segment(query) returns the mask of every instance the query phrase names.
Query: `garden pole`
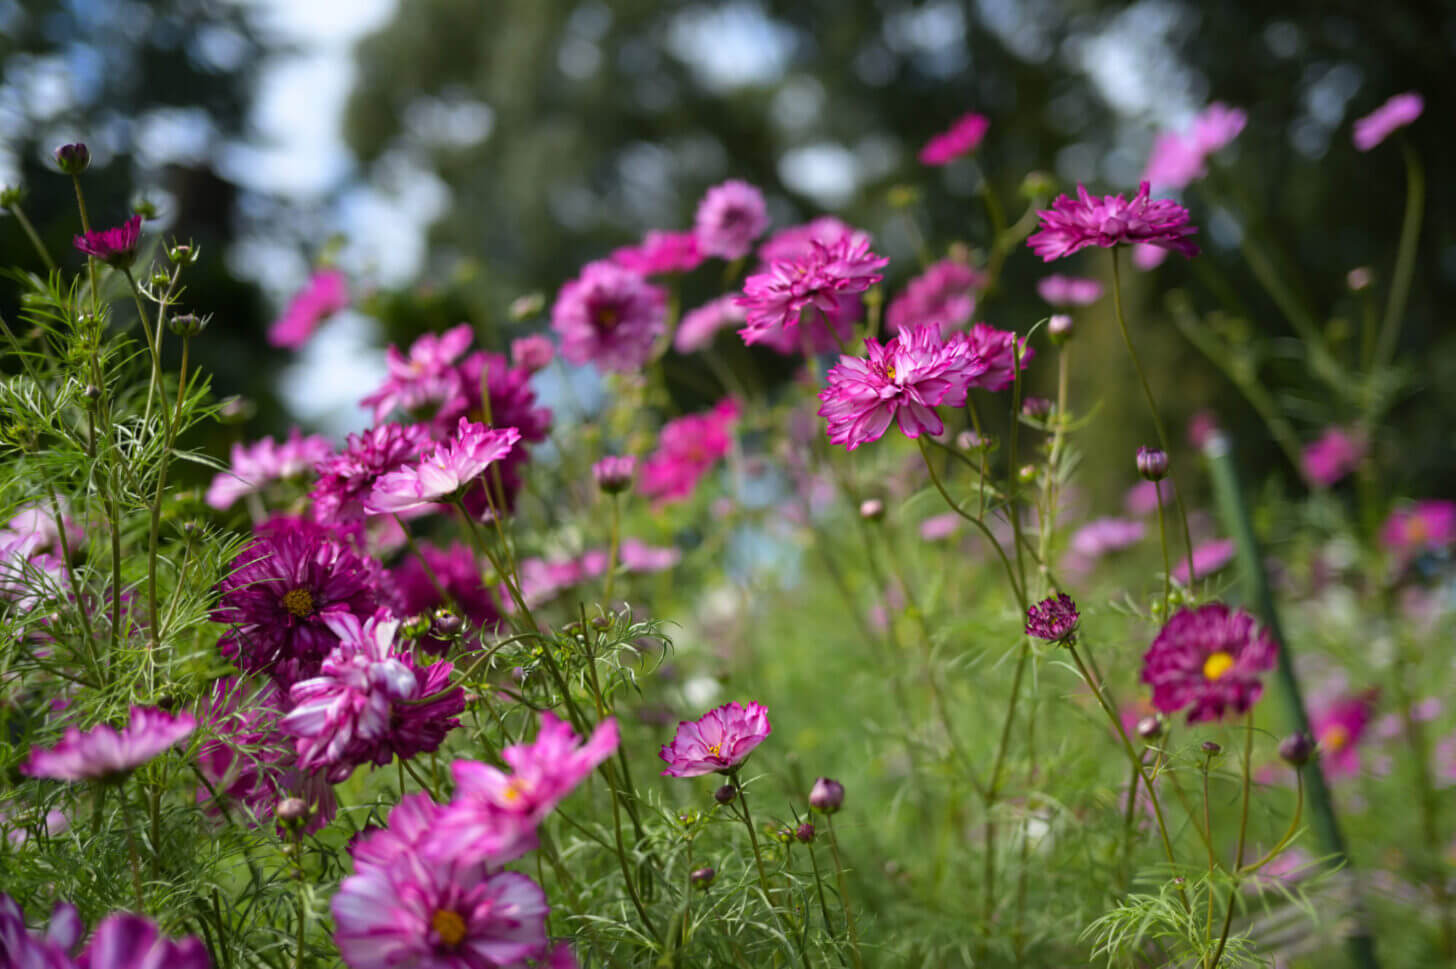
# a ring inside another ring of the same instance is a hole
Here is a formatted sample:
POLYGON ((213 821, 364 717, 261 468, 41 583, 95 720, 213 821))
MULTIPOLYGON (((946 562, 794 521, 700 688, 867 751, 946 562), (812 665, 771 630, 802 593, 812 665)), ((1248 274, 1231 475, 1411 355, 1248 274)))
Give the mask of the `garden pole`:
MULTIPOLYGON (((1277 643, 1277 674, 1292 730, 1312 736, 1287 640, 1284 635, 1231 452, 1230 440, 1221 430, 1210 435, 1202 450, 1208 462, 1222 520, 1235 541, 1244 597, 1277 643)), ((1317 756, 1309 760, 1302 768, 1313 827, 1322 850, 1353 875, 1350 859, 1317 756)), ((1379 969, 1357 878, 1352 878, 1357 928, 1345 941, 1352 961, 1359 969, 1379 969)))

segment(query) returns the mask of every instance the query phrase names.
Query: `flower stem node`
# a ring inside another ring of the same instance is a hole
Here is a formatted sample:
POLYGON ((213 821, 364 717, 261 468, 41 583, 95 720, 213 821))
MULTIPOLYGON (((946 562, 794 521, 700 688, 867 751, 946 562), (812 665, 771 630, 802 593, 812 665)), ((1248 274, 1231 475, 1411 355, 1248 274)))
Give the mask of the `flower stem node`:
POLYGON ((79 175, 86 171, 89 166, 91 158, 88 147, 83 143, 78 143, 63 144, 55 150, 54 157, 62 173, 73 176, 79 175))
POLYGON ((831 815, 839 811, 843 804, 845 793, 844 786, 838 781, 825 777, 818 777, 815 782, 810 792, 809 799, 810 806, 821 813, 831 815))

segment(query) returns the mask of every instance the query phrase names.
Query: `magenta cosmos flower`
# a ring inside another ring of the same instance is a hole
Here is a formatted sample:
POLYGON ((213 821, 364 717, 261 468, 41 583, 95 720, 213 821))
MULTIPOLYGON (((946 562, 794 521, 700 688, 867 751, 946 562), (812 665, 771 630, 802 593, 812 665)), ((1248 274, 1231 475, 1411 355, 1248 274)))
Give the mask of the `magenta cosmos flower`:
POLYGON ((734 261, 748 254, 754 241, 768 228, 769 220, 763 195, 755 186, 740 180, 730 180, 708 189, 698 207, 695 218, 694 231, 699 247, 705 255, 734 261))
POLYGON ((520 433, 515 427, 491 428, 460 417, 454 440, 440 444, 416 465, 409 465, 379 477, 364 504, 365 511, 374 514, 394 514, 432 504, 459 495, 463 487, 475 480, 493 463, 505 457, 520 439, 520 433))
POLYGON ((420 457, 432 444, 428 431, 419 424, 383 423, 359 434, 350 434, 341 453, 328 455, 317 463, 316 470, 319 476, 312 492, 314 515, 321 523, 334 524, 361 519, 365 516, 365 501, 382 475, 397 471, 420 457))
POLYGON ((196 721, 189 713, 181 712, 174 716, 158 709, 132 706, 128 725, 119 731, 103 723, 83 732, 73 727, 67 729, 61 741, 51 749, 34 749, 20 771, 28 776, 73 781, 114 778, 123 775, 187 738, 196 729, 196 721))
POLYGON ((98 924, 84 950, 73 958, 70 953, 76 949, 84 932, 84 926, 74 906, 58 902, 44 935, 32 935, 26 928, 23 911, 10 896, 0 892, 0 956, 5 958, 4 965, 16 969, 211 969, 205 947, 195 938, 173 940, 161 935, 156 925, 144 917, 127 913, 112 913, 98 924))
POLYGON ((1275 666, 1276 645, 1272 637, 1247 613, 1215 602, 1195 609, 1182 609, 1165 624, 1145 655, 1141 680, 1152 687, 1154 707, 1167 715, 1187 708, 1189 723, 1222 719, 1226 712, 1245 713, 1263 692, 1260 675, 1275 666))
POLYGON ((1199 247, 1189 238, 1196 230, 1189 222, 1189 212, 1171 200, 1149 198, 1149 185, 1145 180, 1131 201, 1120 195, 1094 198, 1079 184, 1077 200, 1062 194, 1053 204, 1052 209, 1038 212, 1042 228, 1027 240, 1030 246, 1046 263, 1068 256, 1089 246, 1108 248, 1126 244, 1146 244, 1178 252, 1189 258, 1199 253, 1199 247))
POLYGON ((649 360, 656 339, 665 331, 666 295, 662 289, 647 282, 642 275, 607 261, 596 261, 585 266, 578 277, 562 286, 552 310, 552 328, 559 337, 562 356, 570 363, 580 365, 591 363, 601 372, 629 372, 637 370, 649 360))
POLYGON ((861 293, 883 279, 878 272, 889 261, 870 250, 868 236, 852 232, 828 244, 811 238, 808 251, 796 257, 771 262, 765 271, 749 276, 745 282, 743 296, 736 302, 746 310, 746 324, 739 332, 746 345, 799 338, 800 317, 808 310, 835 324, 842 315, 840 300, 843 296, 861 293))
POLYGON ((451 767, 457 785, 453 805, 485 804, 496 810, 520 815, 528 826, 536 826, 598 766, 616 750, 619 740, 617 724, 613 717, 603 721, 584 744, 569 725, 549 712, 543 712, 537 737, 532 743, 511 745, 502 750, 501 757, 512 770, 510 774, 476 761, 458 760, 451 767))
POLYGON ((376 568, 344 545, 311 527, 287 522, 256 538, 231 564, 229 575, 220 582, 221 600, 213 615, 214 621, 233 626, 219 641, 220 652, 242 670, 269 673, 283 688, 317 674, 321 662, 337 644, 337 637, 324 620, 324 613, 347 612, 362 618, 372 615, 377 606, 376 568))
POLYGON ((658 449, 642 462, 639 490, 659 505, 690 497, 698 482, 732 449, 734 428, 739 412, 738 404, 730 398, 722 401, 710 412, 683 416, 667 422, 660 431, 658 449))
POLYGON ((344 879, 331 903, 336 927, 335 940, 343 960, 352 969, 501 969, 525 966, 525 960, 542 955, 547 947, 545 920, 549 910, 544 891, 527 876, 513 872, 495 872, 471 845, 434 824, 440 811, 421 794, 405 800, 390 813, 390 827, 362 839, 354 848, 356 874, 344 879))
POLYGON ((674 349, 681 354, 690 354, 710 346, 717 331, 741 324, 746 320, 746 314, 733 295, 726 295, 684 314, 674 334, 674 349))
POLYGON ((268 342, 274 347, 297 348, 304 344, 323 320, 347 306, 349 298, 346 279, 342 273, 333 269, 323 269, 315 272, 303 288, 291 300, 280 318, 273 323, 267 334, 268 342))
POLYGON ((664 775, 686 778, 716 772, 726 774, 735 773, 755 748, 767 738, 772 730, 765 707, 752 701, 745 708, 735 701, 708 712, 697 720, 680 722, 674 740, 661 748, 660 756, 667 764, 664 775))
POLYGON ((88 232, 74 237, 73 244, 80 252, 116 267, 127 267, 134 259, 139 240, 143 216, 135 215, 120 226, 88 232))
POLYGON ((982 323, 975 323, 963 337, 970 355, 982 360, 986 364, 984 371, 970 376, 970 387, 999 393, 1014 384, 1017 371, 1016 360, 1020 360, 1020 372, 1024 373, 1036 352, 1028 346, 1026 338, 1018 338, 1014 332, 1001 330, 982 323))
POLYGON ((1456 543, 1456 502, 1444 500, 1425 500, 1393 510, 1381 530, 1381 539, 1386 548, 1400 558, 1411 558, 1428 551, 1438 551, 1456 543))
POLYGON ((1358 695, 1340 697, 1312 715, 1311 730, 1318 745, 1321 765, 1327 777, 1335 778, 1358 775, 1361 765, 1359 746, 1373 719, 1377 690, 1368 690, 1358 695))
POLYGON ((1415 92, 1407 92, 1392 97, 1370 114, 1356 121, 1353 127, 1353 142, 1358 151, 1367 152, 1380 144, 1395 131, 1414 122, 1423 113, 1424 103, 1423 97, 1415 92))
POLYGON ((333 450, 327 438, 313 435, 305 437, 294 427, 285 441, 278 445, 270 435, 248 446, 234 444, 231 451, 231 467, 213 478, 206 494, 207 505, 218 510, 226 510, 241 498, 260 491, 271 482, 299 477, 312 471, 317 463, 327 458, 333 450))
POLYGON ((414 414, 430 406, 438 406, 459 393, 459 378, 454 365, 473 341, 470 324, 461 324, 441 334, 425 333, 412 344, 407 357, 391 344, 386 353, 387 378, 385 384, 361 401, 361 406, 373 408, 373 418, 377 423, 397 409, 414 414))
POLYGON ((1064 276, 1060 274, 1053 274, 1040 279, 1036 289, 1043 300, 1054 306, 1087 306, 1101 298, 1103 290, 1102 284, 1094 279, 1064 276))
POLYGON ((693 233, 656 230, 649 230, 640 245, 620 248, 611 252, 611 260, 618 265, 641 276, 652 276, 688 272, 700 265, 708 254, 701 250, 698 238, 693 233))
POLYGON ((1321 487, 1330 487, 1357 468, 1365 453, 1364 441, 1338 427, 1328 427, 1319 439, 1304 448, 1301 456, 1305 475, 1314 484, 1321 487))
POLYGON ((827 420, 829 440, 850 450, 881 437, 894 420, 908 437, 941 433, 945 427, 935 410, 938 405, 963 406, 971 380, 986 372, 987 362, 963 339, 944 340, 934 324, 907 329, 884 345, 871 338, 866 338, 867 359, 844 356, 826 375, 827 385, 818 395, 823 403, 817 412, 827 420))
POLYGON ((920 275, 912 279, 889 305, 885 315, 886 330, 892 334, 911 326, 935 322, 939 324, 942 334, 946 335, 970 322, 976 303, 975 293, 984 287, 987 281, 985 275, 970 266, 954 260, 944 260, 931 265, 920 275))
POLYGON ((959 118, 945 131, 932 137, 924 146, 918 156, 921 163, 928 166, 943 166, 957 158, 976 151, 989 128, 989 119, 977 113, 969 113, 959 118))
POLYGON ((1156 189, 1179 190, 1206 175, 1206 159, 1233 141, 1246 125, 1247 115, 1243 111, 1215 101, 1198 114, 1188 131, 1178 133, 1165 133, 1157 136, 1142 177, 1156 189))
POLYGON ((363 623, 349 613, 340 613, 323 617, 340 642, 323 662, 319 676, 293 684, 289 694, 294 707, 280 723, 282 730, 297 739, 298 765, 306 769, 325 769, 334 784, 348 777, 357 765, 368 762, 383 765, 397 754, 402 760, 437 749, 448 732, 460 723, 456 715, 464 709, 463 690, 448 685, 452 664, 440 661, 420 670, 408 654, 398 651, 395 641, 400 621, 381 612, 363 623))
MULTIPOLYGON (((403 614, 411 616, 427 614, 440 607, 448 607, 460 613, 467 622, 469 632, 494 629, 500 617, 497 600, 483 580, 483 566, 469 548, 456 541, 445 550, 424 542, 418 544, 418 555, 410 555, 389 573, 403 614)), ((451 644, 447 641, 428 634, 418 640, 419 647, 437 655, 443 654, 451 644)))
POLYGON ((1063 593, 1053 597, 1049 597, 1028 608, 1025 629, 1026 633, 1049 642, 1067 642, 1075 632, 1080 617, 1074 601, 1067 594, 1063 593))

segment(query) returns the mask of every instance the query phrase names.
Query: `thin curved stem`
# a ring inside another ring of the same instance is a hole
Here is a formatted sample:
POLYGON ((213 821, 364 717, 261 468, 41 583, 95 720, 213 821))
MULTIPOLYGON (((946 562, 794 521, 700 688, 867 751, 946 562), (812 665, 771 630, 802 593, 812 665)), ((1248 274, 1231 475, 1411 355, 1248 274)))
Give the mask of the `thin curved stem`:
POLYGON ((1378 367, 1388 364, 1395 351, 1399 333, 1402 326, 1413 274, 1415 257, 1424 211, 1425 181, 1423 167, 1414 149, 1407 143, 1403 143, 1407 180, 1407 196, 1397 257, 1373 364, 1378 367))

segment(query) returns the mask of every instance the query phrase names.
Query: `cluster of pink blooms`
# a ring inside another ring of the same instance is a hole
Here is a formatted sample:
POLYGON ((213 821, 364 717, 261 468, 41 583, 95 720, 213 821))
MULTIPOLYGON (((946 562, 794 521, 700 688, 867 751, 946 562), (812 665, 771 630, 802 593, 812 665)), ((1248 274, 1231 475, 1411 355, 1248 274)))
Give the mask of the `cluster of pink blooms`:
POLYGON ((1162 133, 1156 139, 1142 177, 1156 189, 1178 190, 1206 176, 1206 159, 1233 141, 1243 129, 1248 116, 1242 111, 1215 101, 1198 114, 1187 131, 1179 133, 1162 133))
POLYGON ((349 300, 347 281, 342 273, 334 269, 322 269, 315 272, 300 291, 292 298, 281 316, 272 325, 267 334, 268 341, 272 346, 295 349, 306 343, 320 323, 331 315, 347 307, 349 300))
POLYGON ((336 926, 335 940, 345 963, 354 969, 385 969, 402 965, 449 966, 459 969, 501 969, 541 964, 564 968, 575 964, 568 947, 551 948, 546 932, 547 900, 544 891, 528 876, 502 868, 535 848, 537 827, 550 811, 616 750, 619 741, 615 720, 605 720, 583 744, 569 725, 544 712, 535 742, 509 746, 501 753, 510 773, 471 760, 454 763, 455 795, 448 804, 437 804, 424 794, 406 796, 390 813, 387 826, 359 838, 352 847, 355 873, 344 880, 331 904, 336 926))

